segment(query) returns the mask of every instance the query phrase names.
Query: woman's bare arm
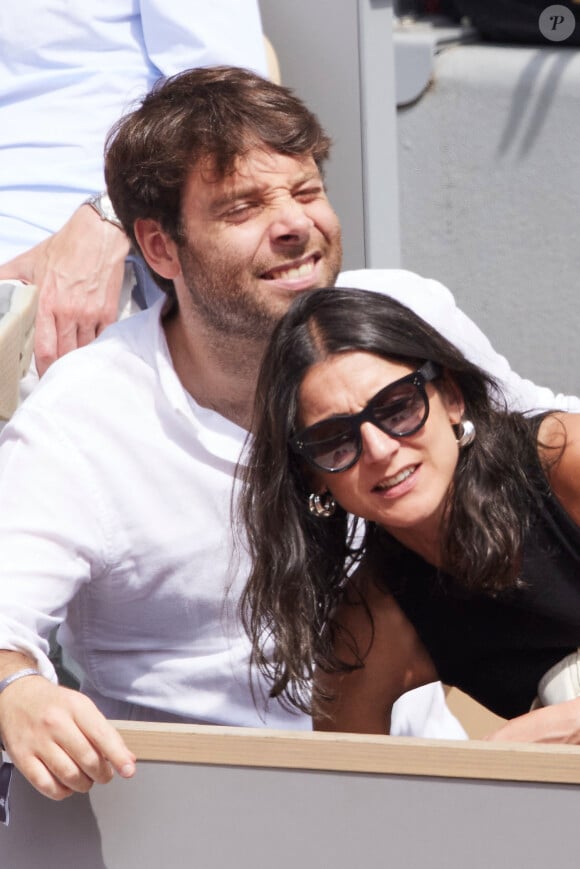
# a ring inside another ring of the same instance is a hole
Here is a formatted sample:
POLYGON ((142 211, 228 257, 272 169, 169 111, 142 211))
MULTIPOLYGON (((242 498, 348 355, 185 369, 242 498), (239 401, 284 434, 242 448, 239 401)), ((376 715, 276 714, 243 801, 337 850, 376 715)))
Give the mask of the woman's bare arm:
POLYGON ((548 416, 542 423, 539 433, 540 455, 547 465, 550 484, 554 493, 566 511, 575 522, 580 526, 580 414, 562 413, 548 416))
POLYGON ((392 705, 405 692, 438 679, 434 665, 412 626, 391 595, 381 590, 360 571, 351 582, 351 587, 336 616, 338 626, 336 648, 337 657, 349 663, 354 663, 353 640, 365 666, 349 673, 328 674, 319 670, 316 677, 317 684, 332 695, 333 699, 326 701, 314 716, 314 727, 318 730, 389 734, 392 705), (360 593, 364 596, 368 609, 360 602, 360 593), (369 609, 372 616, 374 632, 369 619, 369 609))

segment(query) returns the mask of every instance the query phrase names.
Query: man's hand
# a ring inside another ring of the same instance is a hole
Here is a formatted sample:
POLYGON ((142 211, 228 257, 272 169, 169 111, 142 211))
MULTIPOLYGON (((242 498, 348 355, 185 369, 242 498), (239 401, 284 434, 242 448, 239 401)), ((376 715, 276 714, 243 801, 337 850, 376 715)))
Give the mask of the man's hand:
POLYGON ((580 697, 566 702, 541 708, 525 714, 509 721, 494 733, 486 738, 490 740, 548 743, 580 744, 580 697))
POLYGON ((110 222, 102 220, 90 206, 83 204, 57 233, 19 256, 0 266, 0 279, 17 279, 38 285, 39 300, 35 334, 35 358, 38 371, 41 376, 53 361, 71 350, 89 343, 108 325, 116 320, 124 271, 124 261, 129 249, 129 242, 123 231, 110 222))
POLYGON ((130 778, 135 772, 135 757, 127 748, 118 732, 102 715, 89 698, 77 692, 58 686, 41 676, 28 676, 9 685, 0 695, 0 729, 4 744, 15 765, 36 789, 49 798, 60 800, 76 792, 86 793, 95 782, 106 783, 111 779, 115 771, 124 778, 130 778))

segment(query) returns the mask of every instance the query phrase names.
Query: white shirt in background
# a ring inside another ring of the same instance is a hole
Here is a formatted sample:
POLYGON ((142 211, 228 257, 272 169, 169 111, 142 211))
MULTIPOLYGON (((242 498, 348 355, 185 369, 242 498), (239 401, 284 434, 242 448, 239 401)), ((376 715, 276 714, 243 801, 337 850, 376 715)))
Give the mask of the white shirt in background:
POLYGON ((161 78, 189 68, 222 64, 245 66, 267 76, 266 59, 257 0, 17 0, 0 4, 0 263, 31 247, 59 228, 88 195, 103 190, 103 146, 108 129, 161 78))

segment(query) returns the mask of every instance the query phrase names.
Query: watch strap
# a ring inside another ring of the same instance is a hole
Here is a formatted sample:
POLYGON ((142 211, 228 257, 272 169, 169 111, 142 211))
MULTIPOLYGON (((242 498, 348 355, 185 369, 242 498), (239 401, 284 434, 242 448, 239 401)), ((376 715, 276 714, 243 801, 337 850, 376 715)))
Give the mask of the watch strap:
POLYGON ((109 222, 121 229, 123 229, 122 223, 117 216, 107 192, 105 191, 91 196, 86 199, 83 204, 91 206, 97 213, 102 220, 109 222))

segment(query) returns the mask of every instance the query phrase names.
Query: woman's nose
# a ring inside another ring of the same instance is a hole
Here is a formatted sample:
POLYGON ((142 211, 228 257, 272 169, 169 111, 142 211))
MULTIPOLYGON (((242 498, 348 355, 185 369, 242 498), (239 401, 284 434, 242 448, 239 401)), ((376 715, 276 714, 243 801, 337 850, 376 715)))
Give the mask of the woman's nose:
POLYGON ((365 422, 361 426, 362 459, 371 462, 388 459, 399 450, 400 445, 398 439, 394 438, 387 434, 375 424, 370 422, 365 422))

